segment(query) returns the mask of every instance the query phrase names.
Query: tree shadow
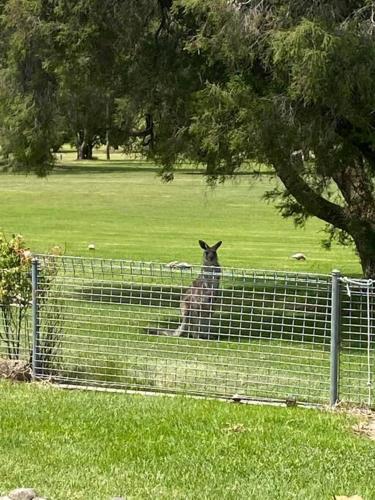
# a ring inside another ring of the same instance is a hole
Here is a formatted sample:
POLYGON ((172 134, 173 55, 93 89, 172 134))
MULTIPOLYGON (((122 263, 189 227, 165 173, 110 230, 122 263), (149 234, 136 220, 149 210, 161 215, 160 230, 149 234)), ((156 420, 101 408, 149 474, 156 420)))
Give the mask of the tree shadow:
MULTIPOLYGON (((220 289, 210 322, 209 331, 205 338, 219 340, 242 342, 252 339, 283 340, 313 343, 330 346, 330 331, 329 312, 327 308, 327 298, 312 296, 310 302, 303 296, 293 302, 285 301, 285 288, 266 287, 260 283, 255 286, 251 284, 234 285, 230 288, 220 289)), ((175 330, 181 321, 180 312, 181 301, 188 287, 170 285, 137 283, 94 282, 90 285, 76 290, 75 296, 86 302, 108 304, 114 304, 135 307, 134 316, 143 314, 140 307, 148 314, 150 328, 145 328, 144 333, 149 331, 175 330)), ((125 313, 132 315, 131 311, 125 313)))
POLYGON ((98 174, 130 173, 143 173, 148 172, 157 174, 159 171, 158 167, 154 166, 148 166, 141 163, 136 165, 132 163, 124 165, 122 161, 120 165, 112 165, 112 161, 110 165, 104 165, 100 164, 94 165, 83 165, 79 164, 75 165, 71 165, 55 166, 52 172, 55 175, 75 175, 98 174))

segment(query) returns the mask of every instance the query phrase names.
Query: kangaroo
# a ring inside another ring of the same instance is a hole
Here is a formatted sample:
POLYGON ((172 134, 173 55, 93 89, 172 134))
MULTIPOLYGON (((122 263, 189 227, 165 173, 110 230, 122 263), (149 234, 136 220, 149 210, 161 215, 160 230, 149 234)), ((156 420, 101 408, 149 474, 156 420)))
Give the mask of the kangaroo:
POLYGON ((199 244, 204 251, 203 256, 203 262, 199 276, 193 282, 191 286, 187 291, 181 303, 182 321, 174 333, 175 336, 186 336, 196 338, 207 338, 209 335, 209 328, 214 306, 218 293, 221 270, 217 255, 217 251, 223 242, 220 241, 211 247, 203 240, 199 240, 199 244))
POLYGON ((200 273, 188 289, 183 298, 180 305, 182 318, 181 322, 176 330, 159 330, 157 329, 149 330, 148 333, 160 335, 166 335, 178 337, 209 338, 210 330, 210 324, 213 313, 214 304, 217 299, 220 281, 221 269, 218 259, 217 252, 223 241, 220 241, 211 247, 203 240, 199 240, 199 244, 204 251, 203 256, 203 261, 200 273))

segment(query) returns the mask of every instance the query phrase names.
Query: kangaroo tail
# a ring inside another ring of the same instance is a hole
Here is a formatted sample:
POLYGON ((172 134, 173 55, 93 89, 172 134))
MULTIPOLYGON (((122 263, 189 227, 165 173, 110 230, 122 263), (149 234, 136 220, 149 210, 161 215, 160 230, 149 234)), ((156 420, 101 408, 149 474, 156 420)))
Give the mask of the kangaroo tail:
POLYGON ((145 328, 145 333, 150 335, 169 336, 176 337, 180 336, 178 330, 172 329, 152 328, 147 328, 146 330, 145 328))

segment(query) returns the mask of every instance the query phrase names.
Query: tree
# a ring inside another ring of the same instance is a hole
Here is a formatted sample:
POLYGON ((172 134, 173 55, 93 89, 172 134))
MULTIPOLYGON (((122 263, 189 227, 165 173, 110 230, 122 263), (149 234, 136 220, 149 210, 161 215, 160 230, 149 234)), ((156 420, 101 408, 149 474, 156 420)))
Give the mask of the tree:
POLYGON ((52 163, 51 151, 63 138, 76 142, 80 158, 91 158, 94 143, 126 145, 138 139, 141 148, 163 166, 162 172, 166 179, 172 178, 174 166, 181 158, 205 164, 209 179, 225 178, 252 162, 268 165, 281 182, 282 188, 267 194, 277 205, 282 215, 302 224, 312 215, 327 223, 327 247, 335 237, 341 243, 354 242, 365 276, 375 276, 375 114, 375 14, 370 0, 189 0, 56 0, 0 0, 1 25, 0 40, 0 142, 3 154, 19 168, 45 174, 52 163))
POLYGON ((126 141, 128 130, 124 129, 122 121, 115 118, 118 100, 124 102, 131 91, 130 85, 132 68, 136 63, 137 47, 148 27, 150 21, 156 14, 156 1, 138 0, 130 0, 126 2, 119 2, 115 0, 59 0, 54 11, 56 23, 59 31, 58 38, 60 51, 59 60, 56 66, 58 103, 60 112, 63 117, 66 134, 77 146, 77 158, 82 159, 92 159, 93 145, 106 144, 108 158, 110 146, 126 141))
MULTIPOLYGON (((106 143, 108 152, 110 146, 125 142, 127 130, 122 130, 115 118, 116 100, 125 99, 129 92, 129 75, 142 35, 159 15, 157 0, 130 0, 124 3, 113 0, 2 0, 0 6, 2 32, 0 36, 2 52, 0 56, 0 117, 1 121, 0 138, 1 150, 13 167, 43 175, 47 174, 53 163, 52 153, 65 141, 76 143, 78 159, 91 159, 94 145, 106 143)), ((127 122, 135 121, 128 118, 127 122)))
POLYGON ((63 127, 65 131, 65 135, 71 142, 76 144, 77 152, 77 159, 92 159, 93 147, 102 142, 105 134, 109 135, 110 110, 113 105, 113 96, 117 89, 118 79, 115 74, 116 64, 116 34, 113 28, 118 16, 116 9, 117 2, 106 0, 100 2, 83 0, 76 2, 64 0, 58 2, 55 11, 55 17, 59 30, 59 45, 61 54, 56 69, 58 84, 57 94, 60 112, 63 119, 63 127))
POLYGON ((157 78, 152 81, 152 111, 156 126, 154 157, 165 165, 168 172, 180 156, 206 164, 208 173, 213 178, 234 174, 245 164, 252 161, 269 165, 284 187, 267 194, 269 198, 276 200, 281 214, 303 224, 308 217, 315 216, 327 223, 327 247, 334 237, 342 243, 354 242, 365 276, 375 276, 375 197, 374 190, 375 168, 375 17, 371 2, 343 0, 326 1, 296 0, 229 1, 175 0, 168 12, 168 19, 154 49, 154 57, 160 56, 157 78))
POLYGON ((53 164, 50 146, 54 141, 55 83, 54 75, 49 71, 47 62, 50 54, 50 34, 48 20, 50 13, 49 3, 45 0, 10 0, 0 4, 1 18, 0 24, 2 31, 1 35, 0 94, 0 136, 2 153, 15 169, 33 171, 41 175, 46 174, 53 164))

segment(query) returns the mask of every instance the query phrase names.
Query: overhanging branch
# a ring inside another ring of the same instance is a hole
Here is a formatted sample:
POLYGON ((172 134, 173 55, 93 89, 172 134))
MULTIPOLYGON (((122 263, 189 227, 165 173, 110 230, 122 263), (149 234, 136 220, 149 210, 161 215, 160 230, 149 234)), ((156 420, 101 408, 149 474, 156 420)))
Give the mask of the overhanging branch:
POLYGON ((147 114, 145 117, 146 122, 145 127, 144 129, 140 130, 133 130, 129 132, 129 136, 134 137, 143 137, 143 145, 146 146, 153 146, 154 138, 154 126, 153 119, 151 114, 147 114))
POLYGON ((155 34, 156 41, 157 40, 158 40, 160 33, 167 27, 168 19, 168 14, 172 6, 172 4, 173 0, 158 0, 159 7, 160 11, 161 21, 160 19, 160 24, 155 34))
POLYGON ((314 191, 299 174, 296 168, 290 163, 275 162, 273 166, 278 176, 288 191, 296 200, 302 206, 312 215, 317 217, 326 222, 333 225, 341 230, 348 231, 348 222, 346 214, 343 208, 336 204, 331 202, 314 191))

